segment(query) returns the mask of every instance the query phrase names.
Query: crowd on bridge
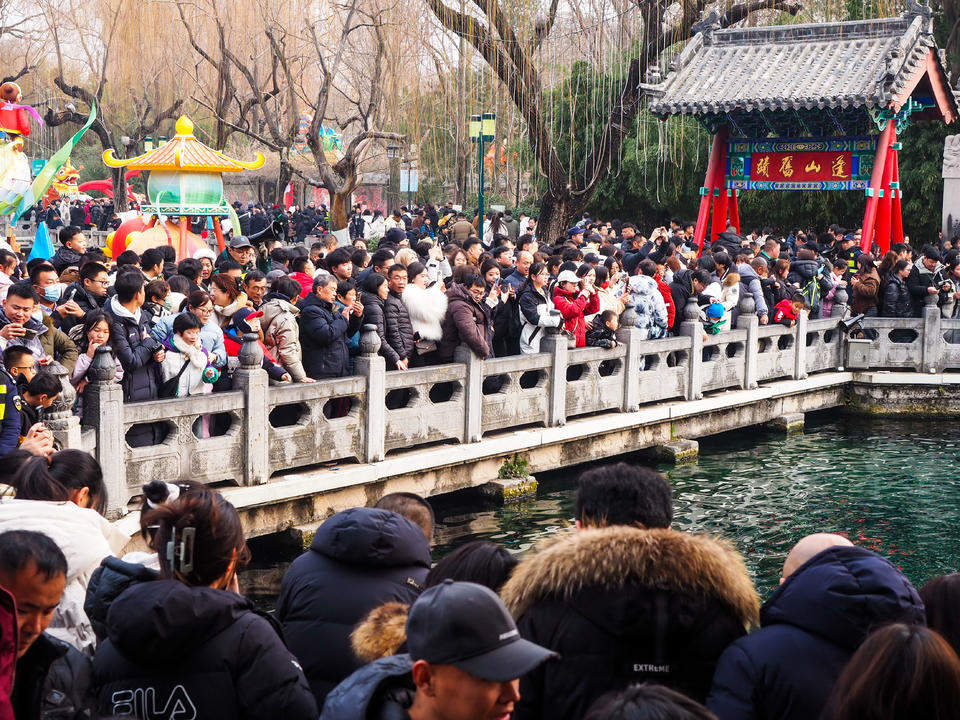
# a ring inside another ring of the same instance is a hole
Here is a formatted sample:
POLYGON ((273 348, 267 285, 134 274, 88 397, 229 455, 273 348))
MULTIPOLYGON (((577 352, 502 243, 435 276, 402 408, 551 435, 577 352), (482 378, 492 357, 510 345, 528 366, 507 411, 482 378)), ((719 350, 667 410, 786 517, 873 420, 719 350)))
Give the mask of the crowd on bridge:
MULTIPOLYGON (((821 232, 798 229, 781 235, 768 228, 738 234, 732 226, 701 250, 693 224, 675 220, 644 235, 631 223, 596 221, 586 215, 559 238, 540 237, 535 218, 505 212, 470 218, 448 205, 398 209, 379 226, 375 215, 357 205, 349 221, 350 245, 325 232, 326 209, 309 206, 296 211, 291 220, 253 205, 240 224, 249 235, 229 233, 222 253, 205 248, 178 261, 172 247, 151 248, 139 254, 129 250, 110 260, 88 241, 81 225, 65 225, 57 232, 60 246, 51 258, 26 261, 10 248, 0 249, 0 341, 6 385, 0 452, 16 447, 56 398, 66 378, 76 386, 80 413, 88 370, 98 347, 109 343, 126 402, 230 390, 244 334, 259 334, 264 368, 274 383, 315 381, 352 375, 364 325, 374 329, 388 371, 452 362, 458 347, 483 359, 539 352, 543 337, 559 332, 571 346, 615 347, 622 317, 639 330, 640 339, 652 340, 683 332, 684 322, 706 336, 731 330, 745 307, 762 324, 794 325, 802 313, 821 318, 853 313, 915 318, 932 302, 949 318, 960 310, 960 252, 946 239, 914 249, 898 244, 885 254, 862 252, 858 232, 834 225, 821 232), (54 360, 67 369, 57 377, 47 369, 54 360)), ((145 425, 127 437, 134 446, 161 442, 163 428, 145 425)), ((209 417, 195 431, 209 434, 209 417)))
POLYGON ((672 490, 663 475, 640 466, 611 462, 580 473, 573 522, 522 558, 491 542, 469 542, 432 563, 435 517, 430 503, 412 493, 389 493, 372 504, 334 513, 318 526, 308 549, 287 568, 274 612, 263 612, 244 596, 238 574, 251 559, 238 512, 220 493, 197 483, 153 481, 143 487, 138 550, 129 550, 129 538, 101 515, 108 498, 100 467, 90 455, 76 450, 52 451, 35 440, 0 462, 0 717, 21 720, 101 718, 283 718, 290 720, 553 720, 559 718, 594 720, 902 720, 955 718, 960 704, 959 574, 938 577, 917 590, 891 561, 839 534, 823 532, 799 538, 784 560, 779 587, 761 604, 741 554, 722 538, 673 530, 672 490))

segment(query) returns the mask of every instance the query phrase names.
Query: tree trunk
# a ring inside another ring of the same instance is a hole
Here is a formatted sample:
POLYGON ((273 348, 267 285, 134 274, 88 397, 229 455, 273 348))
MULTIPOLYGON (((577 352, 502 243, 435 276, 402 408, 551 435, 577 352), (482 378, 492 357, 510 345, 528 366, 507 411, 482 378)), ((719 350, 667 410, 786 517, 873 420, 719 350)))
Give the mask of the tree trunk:
POLYGON ((118 168, 111 168, 111 177, 113 185, 113 190, 114 210, 117 214, 128 211, 129 207, 126 190, 126 167, 120 167, 118 168))
POLYGON ((347 221, 348 212, 351 202, 352 191, 348 192, 344 192, 330 193, 331 198, 330 203, 330 231, 347 228, 348 219, 347 221))
POLYGON ((283 198, 286 188, 290 181, 292 176, 292 169, 286 157, 281 153, 280 167, 275 188, 275 194, 279 205, 283 206, 283 198))
POLYGON ((552 244, 566 238, 566 231, 579 217, 587 203, 587 196, 582 200, 565 195, 558 198, 547 189, 542 198, 540 205, 540 212, 537 222, 536 234, 539 242, 552 244))

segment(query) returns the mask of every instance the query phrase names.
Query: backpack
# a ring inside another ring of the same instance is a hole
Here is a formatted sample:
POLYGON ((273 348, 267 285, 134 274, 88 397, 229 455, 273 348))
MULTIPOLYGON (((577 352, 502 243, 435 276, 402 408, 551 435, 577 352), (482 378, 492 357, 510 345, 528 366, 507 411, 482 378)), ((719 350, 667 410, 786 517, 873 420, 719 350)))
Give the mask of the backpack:
POLYGON ((806 284, 800 287, 800 291, 808 307, 813 311, 820 307, 820 303, 821 290, 820 283, 820 275, 821 271, 818 271, 806 284))

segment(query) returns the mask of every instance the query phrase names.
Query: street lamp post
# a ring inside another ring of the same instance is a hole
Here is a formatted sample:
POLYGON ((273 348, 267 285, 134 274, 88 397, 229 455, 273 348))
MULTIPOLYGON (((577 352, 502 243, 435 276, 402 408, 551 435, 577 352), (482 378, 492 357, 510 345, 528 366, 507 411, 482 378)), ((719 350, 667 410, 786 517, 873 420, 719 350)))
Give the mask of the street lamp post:
POLYGON ((395 144, 388 144, 386 147, 386 152, 389 162, 389 204, 388 212, 391 212, 399 207, 399 170, 400 146, 395 144))
POLYGON ((496 123, 495 113, 487 112, 482 115, 472 115, 469 124, 469 135, 472 141, 477 142, 478 152, 478 231, 482 236, 483 230, 484 208, 484 143, 493 141, 495 137, 496 123))

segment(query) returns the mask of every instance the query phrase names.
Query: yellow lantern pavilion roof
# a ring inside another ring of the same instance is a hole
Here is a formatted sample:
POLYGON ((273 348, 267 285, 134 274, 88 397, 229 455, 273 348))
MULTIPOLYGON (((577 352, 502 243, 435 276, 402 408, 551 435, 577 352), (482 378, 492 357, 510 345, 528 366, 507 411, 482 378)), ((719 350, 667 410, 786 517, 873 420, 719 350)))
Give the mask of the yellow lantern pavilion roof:
POLYGON ((207 146, 196 139, 193 133, 194 124, 185 114, 176 121, 176 135, 164 145, 139 156, 128 159, 119 159, 114 156, 113 148, 103 152, 103 162, 110 167, 125 167, 129 169, 150 170, 165 170, 214 173, 233 172, 260 168, 265 162, 264 154, 257 152, 255 160, 248 162, 233 159, 207 146))

